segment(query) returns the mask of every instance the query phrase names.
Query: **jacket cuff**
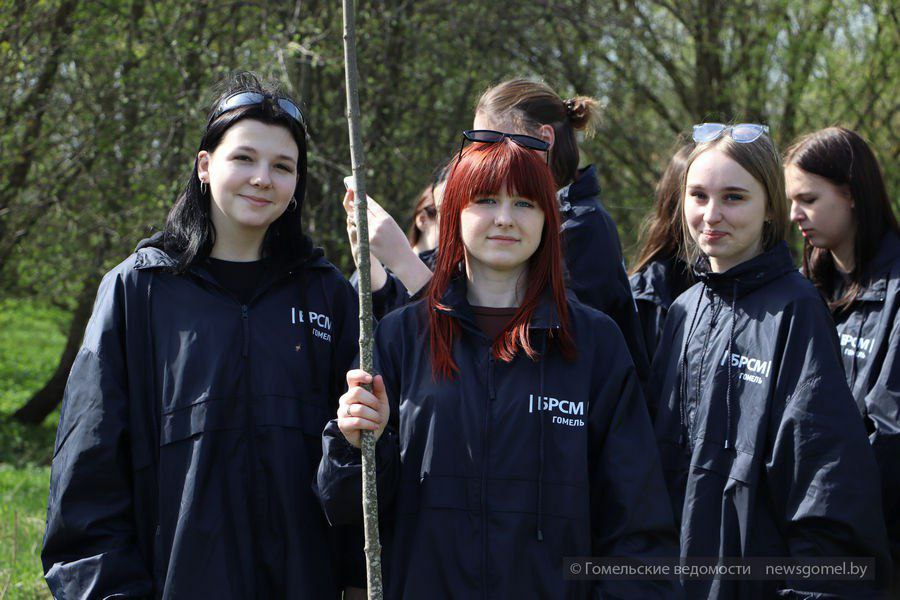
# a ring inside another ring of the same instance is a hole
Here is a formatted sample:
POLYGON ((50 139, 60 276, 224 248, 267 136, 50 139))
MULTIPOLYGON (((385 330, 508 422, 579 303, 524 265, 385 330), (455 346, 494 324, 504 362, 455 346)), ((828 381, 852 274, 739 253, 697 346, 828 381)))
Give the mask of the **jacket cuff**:
POLYGON ((357 466, 361 464, 361 450, 351 445, 340 430, 337 424, 336 419, 332 419, 326 426, 323 432, 323 436, 326 440, 329 455, 332 462, 340 466, 357 466))
MULTIPOLYGON (((332 440, 329 446, 331 458, 338 465, 344 467, 361 466, 361 449, 350 444, 338 427, 335 419, 330 421, 322 434, 332 440)), ((391 457, 392 448, 396 445, 391 443, 395 435, 393 431, 386 429, 376 443, 376 461, 379 471, 386 466, 391 457)))

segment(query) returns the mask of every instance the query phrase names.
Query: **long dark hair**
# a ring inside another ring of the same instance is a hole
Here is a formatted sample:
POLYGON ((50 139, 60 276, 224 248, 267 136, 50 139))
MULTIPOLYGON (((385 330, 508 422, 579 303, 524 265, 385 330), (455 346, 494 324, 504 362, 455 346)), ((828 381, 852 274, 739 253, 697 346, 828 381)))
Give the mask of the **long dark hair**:
POLYGON ((546 84, 523 79, 511 79, 490 88, 483 93, 476 106, 475 114, 482 113, 493 120, 514 124, 534 134, 541 125, 553 126, 555 140, 550 153, 550 167, 558 189, 574 181, 579 161, 579 153, 575 131, 591 133, 597 119, 598 101, 586 96, 578 96, 564 100, 546 84))
MULTIPOLYGON (((262 255, 287 260, 304 255, 312 247, 309 238, 304 234, 301 221, 301 210, 304 202, 307 173, 307 148, 306 131, 295 119, 281 109, 273 98, 286 96, 271 85, 263 85, 253 73, 239 71, 217 86, 222 91, 209 112, 208 123, 200 142, 199 150, 214 151, 229 128, 244 119, 251 119, 269 125, 282 126, 290 132, 298 147, 297 184, 293 197, 296 202, 295 208, 289 208, 268 227, 262 243, 262 255), (213 119, 220 103, 229 96, 242 91, 253 91, 265 94, 271 101, 240 107, 225 112, 213 119)), ((208 189, 202 191, 196 161, 184 189, 169 212, 164 230, 163 249, 178 260, 175 272, 182 273, 198 261, 207 258, 215 242, 216 233, 210 214, 211 195, 208 189)))
POLYGON ((688 166, 688 158, 695 145, 680 139, 678 143, 680 147, 673 155, 655 189, 654 211, 649 214, 642 225, 639 240, 640 247, 636 263, 631 272, 636 273, 644 269, 650 262, 676 257, 684 259, 681 246, 683 239, 682 221, 679 214, 680 197, 682 182, 688 166))
POLYGON ((417 216, 429 200, 436 210, 437 208, 434 196, 434 189, 446 181, 449 169, 449 162, 442 162, 434 171, 430 182, 420 193, 414 205, 411 218, 411 223, 407 231, 407 236, 410 246, 415 247, 420 241, 422 234, 416 223, 417 216))
POLYGON ((535 202, 545 216, 541 242, 528 262, 526 293, 513 318, 492 344, 493 357, 510 363, 520 349, 533 361, 539 356, 528 336, 531 318, 544 293, 549 291, 557 311, 560 327, 553 335, 563 357, 569 360, 575 359, 576 351, 569 327, 569 315, 563 276, 563 264, 561 242, 558 233, 560 224, 553 177, 542 158, 508 139, 492 144, 474 143, 463 151, 460 160, 450 171, 441 208, 439 243, 434 275, 426 292, 433 377, 437 380, 442 377, 452 379, 458 368, 452 357, 453 340, 459 335, 459 326, 453 318, 438 309, 443 307, 442 298, 453 278, 461 276, 464 251, 461 229, 461 212, 476 196, 497 194, 502 188, 535 202))
POLYGON ((869 275, 868 268, 888 230, 898 234, 898 222, 892 210, 877 157, 863 138, 853 131, 842 127, 830 127, 803 136, 785 152, 785 166, 793 165, 806 172, 825 178, 835 185, 847 188, 854 203, 853 218, 855 222, 854 267, 849 276, 849 282, 840 298, 832 299, 834 286, 838 279, 838 272, 830 251, 813 247, 808 241, 804 241, 803 262, 804 272, 829 300, 829 308, 837 314, 850 306, 869 275))

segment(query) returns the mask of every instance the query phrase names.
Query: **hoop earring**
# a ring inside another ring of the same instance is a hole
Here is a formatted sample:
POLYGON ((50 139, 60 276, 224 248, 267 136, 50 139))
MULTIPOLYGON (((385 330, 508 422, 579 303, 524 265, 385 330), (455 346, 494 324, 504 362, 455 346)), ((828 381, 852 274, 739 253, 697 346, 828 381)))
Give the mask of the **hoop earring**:
POLYGON ((201 181, 200 184, 200 189, 201 195, 206 195, 208 190, 208 183, 206 182, 201 181))
POLYGON ((296 211, 298 203, 295 197, 292 197, 288 204, 288 211, 292 212, 296 211))

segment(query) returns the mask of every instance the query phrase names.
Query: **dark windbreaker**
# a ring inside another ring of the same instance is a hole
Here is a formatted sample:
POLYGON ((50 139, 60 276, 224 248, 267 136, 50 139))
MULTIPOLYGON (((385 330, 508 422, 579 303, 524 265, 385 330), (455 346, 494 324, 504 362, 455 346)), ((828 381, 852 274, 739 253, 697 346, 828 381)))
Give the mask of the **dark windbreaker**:
POLYGON ((623 334, 641 382, 646 382, 649 375, 648 353, 644 345, 640 322, 626 271, 619 238, 615 224, 599 199, 600 189, 595 167, 591 165, 581 170, 573 183, 557 192, 562 219, 561 232, 567 275, 567 286, 574 291, 579 301, 588 306, 602 311, 613 319, 623 334))
MULTIPOLYGON (((611 217, 599 200, 600 188, 594 165, 580 170, 575 181, 557 192, 561 221, 561 234, 567 273, 566 284, 576 295, 580 302, 605 313, 614 320, 623 334, 641 382, 645 382, 649 374, 648 354, 644 344, 641 326, 629 283, 616 227, 611 217)), ((373 314, 379 319, 389 312, 412 301, 406 289, 393 274, 388 274, 388 280, 384 287, 373 295, 373 314)), ((433 269, 435 257, 433 252, 422 259, 433 269)))
MULTIPOLYGON (((372 293, 373 316, 379 320, 389 313, 411 302, 416 295, 411 295, 397 276, 387 270, 387 277, 384 287, 372 293)), ((436 259, 436 249, 430 249, 418 254, 419 259, 430 269, 434 270, 436 259)), ((354 271, 349 280, 355 290, 358 290, 358 271, 354 271)))
POLYGON ((640 271, 631 275, 629 279, 633 296, 636 304, 643 335, 644 344, 651 361, 654 355, 664 328, 666 315, 672 302, 689 287, 692 281, 687 264, 679 258, 671 257, 666 259, 655 260, 649 263, 640 271))
POLYGON ((877 583, 804 580, 770 581, 692 581, 685 583, 688 598, 771 598, 779 594, 795 598, 878 598, 877 589, 883 589, 890 569, 875 459, 842 373, 836 336, 826 307, 819 293, 795 268, 784 242, 774 248, 723 273, 695 272, 700 281, 672 304, 655 361, 651 385, 659 400, 655 426, 667 484, 681 533, 682 557, 875 557, 877 583))
POLYGON ((304 259, 268 270, 254 298, 244 306, 199 266, 180 277, 167 271, 174 261, 158 247, 142 247, 105 276, 65 391, 52 467, 47 524, 42 556, 47 582, 56 598, 335 598, 350 575, 338 572, 335 555, 342 541, 328 525, 311 488, 321 455, 321 431, 336 409, 346 371, 356 354, 357 321, 355 297, 345 278, 314 249, 304 259))
POLYGON ((890 231, 882 241, 869 269, 870 274, 849 310, 835 315, 845 371, 852 393, 865 420, 881 471, 885 513, 895 566, 895 577, 900 566, 900 238, 890 231))
MULTIPOLYGON (((656 598, 670 595, 669 582, 611 581, 592 583, 565 582, 564 556, 673 556, 676 551, 672 522, 646 407, 620 331, 608 317, 575 301, 569 302, 571 325, 579 352, 576 362, 566 362, 552 347, 537 364, 521 354, 510 364, 490 357, 490 342, 478 328, 465 297, 465 282, 457 279, 443 299, 462 331, 452 350, 459 372, 453 381, 433 381, 424 300, 394 312, 381 322, 376 333, 376 359, 391 401, 391 421, 378 444, 379 492, 385 540, 385 569, 388 598, 600 598, 656 598)), ((318 484, 323 505, 332 523, 351 523, 360 519, 360 452, 350 447, 333 420, 325 430, 318 484)), ((547 349, 547 336, 558 324, 552 303, 545 301, 532 318, 531 335, 538 349, 547 349)))

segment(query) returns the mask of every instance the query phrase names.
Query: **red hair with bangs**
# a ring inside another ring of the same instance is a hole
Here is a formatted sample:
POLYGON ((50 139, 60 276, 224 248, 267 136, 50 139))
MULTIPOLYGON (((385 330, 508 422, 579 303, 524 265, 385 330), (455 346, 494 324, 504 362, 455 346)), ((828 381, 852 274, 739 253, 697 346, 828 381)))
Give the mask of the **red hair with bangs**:
POLYGON ((539 357, 529 338, 529 327, 535 309, 548 288, 557 311, 560 329, 550 333, 565 359, 574 360, 575 346, 569 331, 568 307, 563 277, 562 251, 559 232, 560 225, 554 177, 541 155, 506 139, 490 144, 474 143, 464 150, 448 176, 440 212, 439 243, 434 274, 427 291, 432 371, 435 379, 442 376, 450 379, 459 370, 452 357, 453 342, 459 334, 459 326, 453 317, 443 312, 448 309, 441 301, 452 279, 463 273, 464 249, 461 231, 461 212, 477 197, 498 195, 505 187, 507 192, 534 201, 544 214, 544 224, 540 244, 528 261, 526 290, 518 310, 508 325, 494 341, 492 348, 493 357, 510 363, 520 349, 533 361, 539 357))

